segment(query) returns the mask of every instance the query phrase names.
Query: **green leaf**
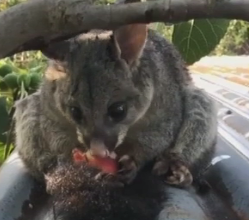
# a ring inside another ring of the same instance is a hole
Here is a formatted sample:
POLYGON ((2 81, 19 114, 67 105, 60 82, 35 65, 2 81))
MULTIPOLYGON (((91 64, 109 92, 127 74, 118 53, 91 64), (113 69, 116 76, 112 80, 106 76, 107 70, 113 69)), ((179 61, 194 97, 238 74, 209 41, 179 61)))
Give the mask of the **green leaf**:
POLYGON ((220 41, 224 36, 226 32, 230 22, 230 20, 220 19, 203 19, 201 20, 192 20, 188 22, 184 22, 174 25, 173 35, 172 37, 172 41, 181 53, 188 65, 192 64, 197 61, 204 56, 208 55, 218 45, 220 41))
POLYGON ((5 143, 6 141, 6 132, 7 132, 9 128, 10 122, 9 116, 7 110, 7 104, 6 97, 0 97, 0 142, 1 142, 5 143))

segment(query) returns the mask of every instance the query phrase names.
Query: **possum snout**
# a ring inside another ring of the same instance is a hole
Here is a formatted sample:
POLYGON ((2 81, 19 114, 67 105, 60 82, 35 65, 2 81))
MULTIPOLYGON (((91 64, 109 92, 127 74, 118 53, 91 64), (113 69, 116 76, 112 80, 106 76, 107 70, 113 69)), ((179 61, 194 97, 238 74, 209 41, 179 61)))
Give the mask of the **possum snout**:
POLYGON ((86 132, 81 131, 81 135, 84 143, 93 156, 105 157, 109 156, 114 157, 114 156, 113 152, 118 141, 118 133, 114 130, 111 129, 107 127, 100 128, 98 127, 94 127, 94 129, 86 132))
POLYGON ((84 143, 84 144, 88 149, 91 153, 92 155, 102 157, 110 157, 114 160, 116 158, 116 154, 114 152, 118 146, 122 143, 127 133, 128 128, 120 126, 110 127, 106 126, 102 125, 104 126, 94 126, 90 129, 84 128, 78 128, 77 131, 78 138, 80 142, 84 143))

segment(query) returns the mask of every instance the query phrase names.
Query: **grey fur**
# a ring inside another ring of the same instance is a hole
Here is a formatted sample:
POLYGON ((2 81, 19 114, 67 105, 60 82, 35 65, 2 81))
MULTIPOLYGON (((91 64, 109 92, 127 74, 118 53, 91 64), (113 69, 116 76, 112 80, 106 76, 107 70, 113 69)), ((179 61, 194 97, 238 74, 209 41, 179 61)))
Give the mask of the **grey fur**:
MULTIPOLYGON (((120 56, 108 34, 95 38, 94 35, 86 34, 81 37, 66 42, 66 53, 51 56, 56 60, 51 60, 48 71, 61 73, 63 77, 55 80, 50 80, 44 77, 43 83, 39 91, 16 104, 16 145, 21 157, 33 175, 38 178, 42 178, 47 169, 55 163, 59 155, 70 158, 72 149, 78 146, 87 147, 85 138, 96 132, 102 134, 97 137, 103 137, 109 141, 109 150, 113 150, 117 144, 118 137, 124 136, 119 139, 120 147, 116 148, 117 152, 131 143, 132 147, 127 147, 127 154, 133 157, 138 170, 145 164, 164 153, 178 153, 192 166, 201 158, 205 158, 205 154, 213 151, 217 128, 215 107, 213 103, 206 93, 196 88, 189 78, 189 73, 177 50, 161 36, 149 29, 147 41, 141 51, 141 55, 133 65, 128 65, 120 56), (125 120, 114 126, 105 117, 108 103, 120 100, 127 100, 129 107, 128 115, 125 120), (68 109, 68 105, 76 105, 81 109, 83 116, 81 123, 76 123, 71 117, 68 109)), ((52 47, 43 52, 49 57, 54 48, 52 47)))

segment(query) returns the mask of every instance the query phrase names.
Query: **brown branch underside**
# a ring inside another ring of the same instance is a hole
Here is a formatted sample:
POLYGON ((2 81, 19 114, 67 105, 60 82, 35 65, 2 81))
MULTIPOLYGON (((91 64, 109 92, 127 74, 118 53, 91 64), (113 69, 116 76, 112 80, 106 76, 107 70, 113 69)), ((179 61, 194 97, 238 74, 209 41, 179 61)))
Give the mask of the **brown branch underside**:
POLYGON ((18 52, 30 50, 38 50, 45 46, 51 42, 69 38, 80 33, 93 29, 113 29, 121 25, 133 23, 168 22, 177 22, 186 21, 191 19, 212 18, 216 18, 239 19, 249 21, 249 0, 173 0, 153 1, 138 3, 103 6, 89 5, 83 0, 32 0, 15 6, 1 13, 0 14, 0 59, 14 54, 18 52))

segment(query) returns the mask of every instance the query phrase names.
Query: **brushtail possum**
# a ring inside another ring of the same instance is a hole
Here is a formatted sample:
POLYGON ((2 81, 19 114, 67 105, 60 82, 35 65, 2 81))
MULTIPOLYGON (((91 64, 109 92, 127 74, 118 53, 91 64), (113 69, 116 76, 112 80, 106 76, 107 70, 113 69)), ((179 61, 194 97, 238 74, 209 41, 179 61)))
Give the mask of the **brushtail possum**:
MULTIPOLYGON (((215 146, 217 129, 216 110, 214 103, 204 91, 197 88, 190 79, 190 74, 181 56, 174 46, 153 30, 149 30, 145 24, 132 24, 123 26, 111 32, 95 30, 66 41, 51 44, 41 52, 49 58, 49 63, 40 88, 37 92, 16 103, 16 146, 22 159, 32 175, 38 179, 44 180, 44 176, 57 162, 58 156, 70 156, 73 148, 78 147, 84 150, 90 150, 93 155, 116 157, 119 161, 120 167, 118 174, 113 176, 113 181, 121 182, 127 184, 132 182, 140 169, 150 161, 155 160, 155 165, 152 172, 157 175, 164 175, 166 183, 182 186, 189 186, 198 174, 211 160, 215 146)), ((99 178, 106 178, 105 173, 100 173, 99 178)))

